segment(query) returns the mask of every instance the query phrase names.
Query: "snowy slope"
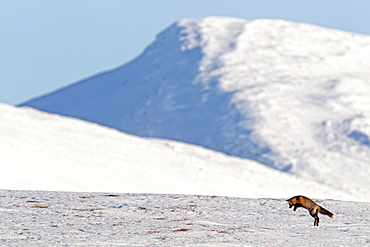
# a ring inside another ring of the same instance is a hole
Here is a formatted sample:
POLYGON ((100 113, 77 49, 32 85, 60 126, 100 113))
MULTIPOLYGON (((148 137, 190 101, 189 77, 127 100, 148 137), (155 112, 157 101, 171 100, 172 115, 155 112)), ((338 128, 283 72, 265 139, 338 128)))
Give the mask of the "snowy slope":
POLYGON ((335 214, 337 218, 333 219, 326 216, 320 216, 320 227, 313 226, 313 219, 306 210, 299 208, 295 213, 283 199, 274 198, 255 199, 220 197, 172 195, 129 194, 80 193, 25 191, 0 191, 0 243, 4 246, 331 246, 368 246, 370 242, 370 215, 364 210, 370 207, 369 203, 335 201, 331 200, 319 200, 318 203, 335 214))
POLYGON ((147 193, 162 193, 204 195, 218 195, 248 197, 289 197, 295 194, 305 194, 312 197, 321 198, 330 198, 348 200, 368 200, 363 197, 352 195, 272 169, 253 161, 234 157, 196 146, 169 141, 142 138, 128 135, 118 131, 80 120, 37 111, 29 108, 21 108, 0 104, 0 164, 1 170, 0 189, 45 190, 70 191, 147 193))
POLYGON ((83 119, 111 127, 134 135, 171 139, 202 146, 236 156, 250 158, 274 168, 320 182, 352 194, 370 198, 370 77, 370 37, 303 24, 276 20, 261 20, 249 21, 231 18, 210 17, 201 19, 179 21, 158 35, 156 41, 147 48, 144 53, 131 62, 119 68, 93 77, 23 104, 46 111, 83 119))

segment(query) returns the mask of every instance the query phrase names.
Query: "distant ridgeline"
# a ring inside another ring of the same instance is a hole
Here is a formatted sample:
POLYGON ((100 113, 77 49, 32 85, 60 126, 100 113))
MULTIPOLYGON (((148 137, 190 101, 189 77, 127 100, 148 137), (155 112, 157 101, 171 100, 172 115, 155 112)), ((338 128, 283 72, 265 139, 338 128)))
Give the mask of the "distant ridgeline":
POLYGON ((156 40, 138 57, 123 66, 22 104, 45 111, 82 119, 117 129, 134 135, 170 139, 202 146, 236 156, 255 160, 271 167, 317 181, 352 192, 357 188, 358 193, 370 194, 365 188, 370 188, 370 122, 370 37, 311 25, 277 20, 260 20, 248 21, 234 18, 208 17, 200 19, 189 19, 178 21, 157 36, 156 40), (345 179, 346 184, 337 184, 341 179, 345 179))

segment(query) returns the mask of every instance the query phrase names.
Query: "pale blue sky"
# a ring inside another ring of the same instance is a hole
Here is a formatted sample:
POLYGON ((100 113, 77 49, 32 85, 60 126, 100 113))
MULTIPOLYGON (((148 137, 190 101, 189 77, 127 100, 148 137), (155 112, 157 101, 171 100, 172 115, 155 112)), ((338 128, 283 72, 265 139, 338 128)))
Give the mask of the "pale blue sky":
POLYGON ((370 1, 360 0, 311 0, 307 1, 287 0, 186 0, 181 1, 177 0, 0 0, 0 103, 16 104, 56 89, 102 71, 114 68, 127 62, 141 53, 145 47, 153 41, 156 34, 178 20, 185 18, 195 18, 207 16, 228 16, 246 19, 270 18, 309 23, 321 26, 370 35, 370 1))

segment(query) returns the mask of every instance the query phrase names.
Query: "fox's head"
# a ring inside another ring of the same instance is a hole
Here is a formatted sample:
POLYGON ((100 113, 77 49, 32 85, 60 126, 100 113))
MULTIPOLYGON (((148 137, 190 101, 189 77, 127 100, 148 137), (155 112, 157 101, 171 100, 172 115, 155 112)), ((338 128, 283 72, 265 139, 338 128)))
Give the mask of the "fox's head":
POLYGON ((297 198, 295 197, 293 197, 291 198, 287 200, 286 200, 289 204, 289 208, 293 207, 297 202, 297 198))

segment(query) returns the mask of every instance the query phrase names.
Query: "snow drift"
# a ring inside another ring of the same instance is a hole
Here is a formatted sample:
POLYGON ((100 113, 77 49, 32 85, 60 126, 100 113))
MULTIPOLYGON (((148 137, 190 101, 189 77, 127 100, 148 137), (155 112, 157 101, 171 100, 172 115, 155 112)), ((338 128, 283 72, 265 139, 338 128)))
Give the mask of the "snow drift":
POLYGON ((261 20, 249 21, 231 18, 208 17, 201 19, 179 21, 158 35, 155 41, 138 57, 131 62, 114 70, 98 75, 23 104, 45 111, 78 118, 114 128, 138 136, 170 139, 202 146, 232 155, 252 159, 274 168, 325 184, 348 193, 365 198, 370 198, 370 73, 370 37, 298 23, 275 20, 261 20))
POLYGON ((170 141, 143 138, 128 135, 118 131, 80 120, 37 111, 33 109, 26 109, 0 104, 0 133, 1 137, 0 150, 1 179, 0 184, 1 189, 43 190, 93 192, 155 193, 162 194, 223 195, 245 197, 288 197, 294 194, 302 193, 321 198, 333 198, 347 200, 364 200, 359 197, 349 195, 340 191, 269 168, 250 160, 237 158, 196 146, 170 141))

